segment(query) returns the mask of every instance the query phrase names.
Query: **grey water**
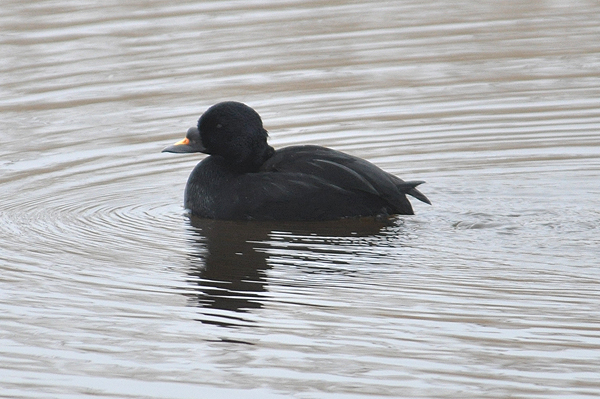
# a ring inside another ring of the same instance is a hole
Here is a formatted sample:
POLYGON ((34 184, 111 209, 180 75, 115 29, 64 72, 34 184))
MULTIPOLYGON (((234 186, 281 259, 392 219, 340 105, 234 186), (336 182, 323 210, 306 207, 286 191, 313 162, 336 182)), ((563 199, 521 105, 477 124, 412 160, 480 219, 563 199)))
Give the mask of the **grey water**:
POLYGON ((436 397, 503 398, 600 397, 600 6, 597 1, 483 2, 461 1, 267 1, 23 1, 2 0, 0 26, 0 397, 13 398, 283 398, 436 397), (417 215, 396 217, 387 222, 363 220, 317 223, 218 222, 188 218, 181 204, 187 175, 203 155, 164 154, 160 149, 180 139, 208 106, 223 100, 243 101, 261 113, 273 146, 315 143, 363 157, 404 179, 427 181, 421 188, 434 205, 412 201, 417 215))

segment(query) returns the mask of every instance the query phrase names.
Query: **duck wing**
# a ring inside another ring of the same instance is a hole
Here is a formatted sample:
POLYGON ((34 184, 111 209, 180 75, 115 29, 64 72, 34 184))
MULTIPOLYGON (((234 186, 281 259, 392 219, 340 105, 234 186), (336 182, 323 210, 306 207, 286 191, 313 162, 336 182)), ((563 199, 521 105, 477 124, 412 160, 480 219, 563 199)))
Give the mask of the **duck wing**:
POLYGON ((384 171, 375 165, 363 159, 324 147, 308 145, 289 147, 279 150, 261 167, 261 171, 288 173, 299 173, 319 179, 324 183, 339 187, 341 189, 356 192, 362 192, 374 195, 386 200, 390 206, 397 207, 401 202, 404 209, 404 194, 408 194, 424 202, 431 204, 426 196, 415 188, 424 182, 420 181, 405 181, 384 171))

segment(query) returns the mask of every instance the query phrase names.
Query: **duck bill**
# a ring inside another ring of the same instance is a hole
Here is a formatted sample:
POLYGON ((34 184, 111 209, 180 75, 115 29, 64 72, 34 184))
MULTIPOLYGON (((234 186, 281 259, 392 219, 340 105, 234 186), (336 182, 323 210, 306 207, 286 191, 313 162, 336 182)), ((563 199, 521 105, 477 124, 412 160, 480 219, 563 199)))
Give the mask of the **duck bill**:
POLYGON ((200 141, 199 133, 197 128, 193 127, 188 130, 187 137, 174 144, 167 147, 162 150, 162 152, 181 153, 187 153, 204 152, 206 150, 200 141), (193 137, 191 141, 189 137, 193 137))
POLYGON ((181 153, 189 153, 198 152, 194 147, 190 145, 190 141, 186 138, 172 145, 168 146, 162 150, 162 152, 181 153))

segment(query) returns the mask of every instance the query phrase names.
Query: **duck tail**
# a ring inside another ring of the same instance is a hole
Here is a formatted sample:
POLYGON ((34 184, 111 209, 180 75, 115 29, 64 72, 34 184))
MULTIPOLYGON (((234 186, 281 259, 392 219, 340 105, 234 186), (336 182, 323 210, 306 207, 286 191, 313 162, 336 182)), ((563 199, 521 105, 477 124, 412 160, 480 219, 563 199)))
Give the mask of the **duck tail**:
POLYGON ((405 181, 397 185, 401 192, 408 194, 425 203, 431 205, 430 200, 422 193, 415 188, 419 185, 425 183, 424 181, 405 181))

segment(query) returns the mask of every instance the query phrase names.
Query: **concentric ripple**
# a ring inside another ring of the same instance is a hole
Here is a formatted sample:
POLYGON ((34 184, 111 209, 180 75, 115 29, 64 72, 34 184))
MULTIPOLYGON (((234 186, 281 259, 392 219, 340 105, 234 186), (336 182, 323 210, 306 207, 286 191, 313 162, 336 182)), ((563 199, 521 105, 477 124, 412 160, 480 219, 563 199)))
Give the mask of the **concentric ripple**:
MULTIPOLYGON (((156 201, 163 189, 159 186, 142 186, 137 182, 156 174, 165 168, 151 163, 157 159, 156 154, 148 154, 138 157, 135 161, 117 162, 108 156, 106 151, 104 155, 61 162, 61 157, 57 155, 51 157, 59 162, 49 167, 44 157, 31 161, 14 162, 6 169, 4 186, 15 194, 9 200, 3 202, 2 228, 5 238, 5 247, 8 251, 14 246, 17 251, 23 248, 42 251, 51 264, 60 253, 68 253, 87 257, 90 263, 97 261, 122 261, 131 255, 139 261, 144 261, 144 250, 158 246, 168 248, 181 246, 169 242, 167 237, 176 242, 182 240, 175 235, 181 232, 182 210, 178 193, 174 191, 170 202, 156 201)), ((140 153, 124 153, 123 157, 132 157, 140 153)), ((152 259, 152 254, 147 252, 148 259, 152 259)))

